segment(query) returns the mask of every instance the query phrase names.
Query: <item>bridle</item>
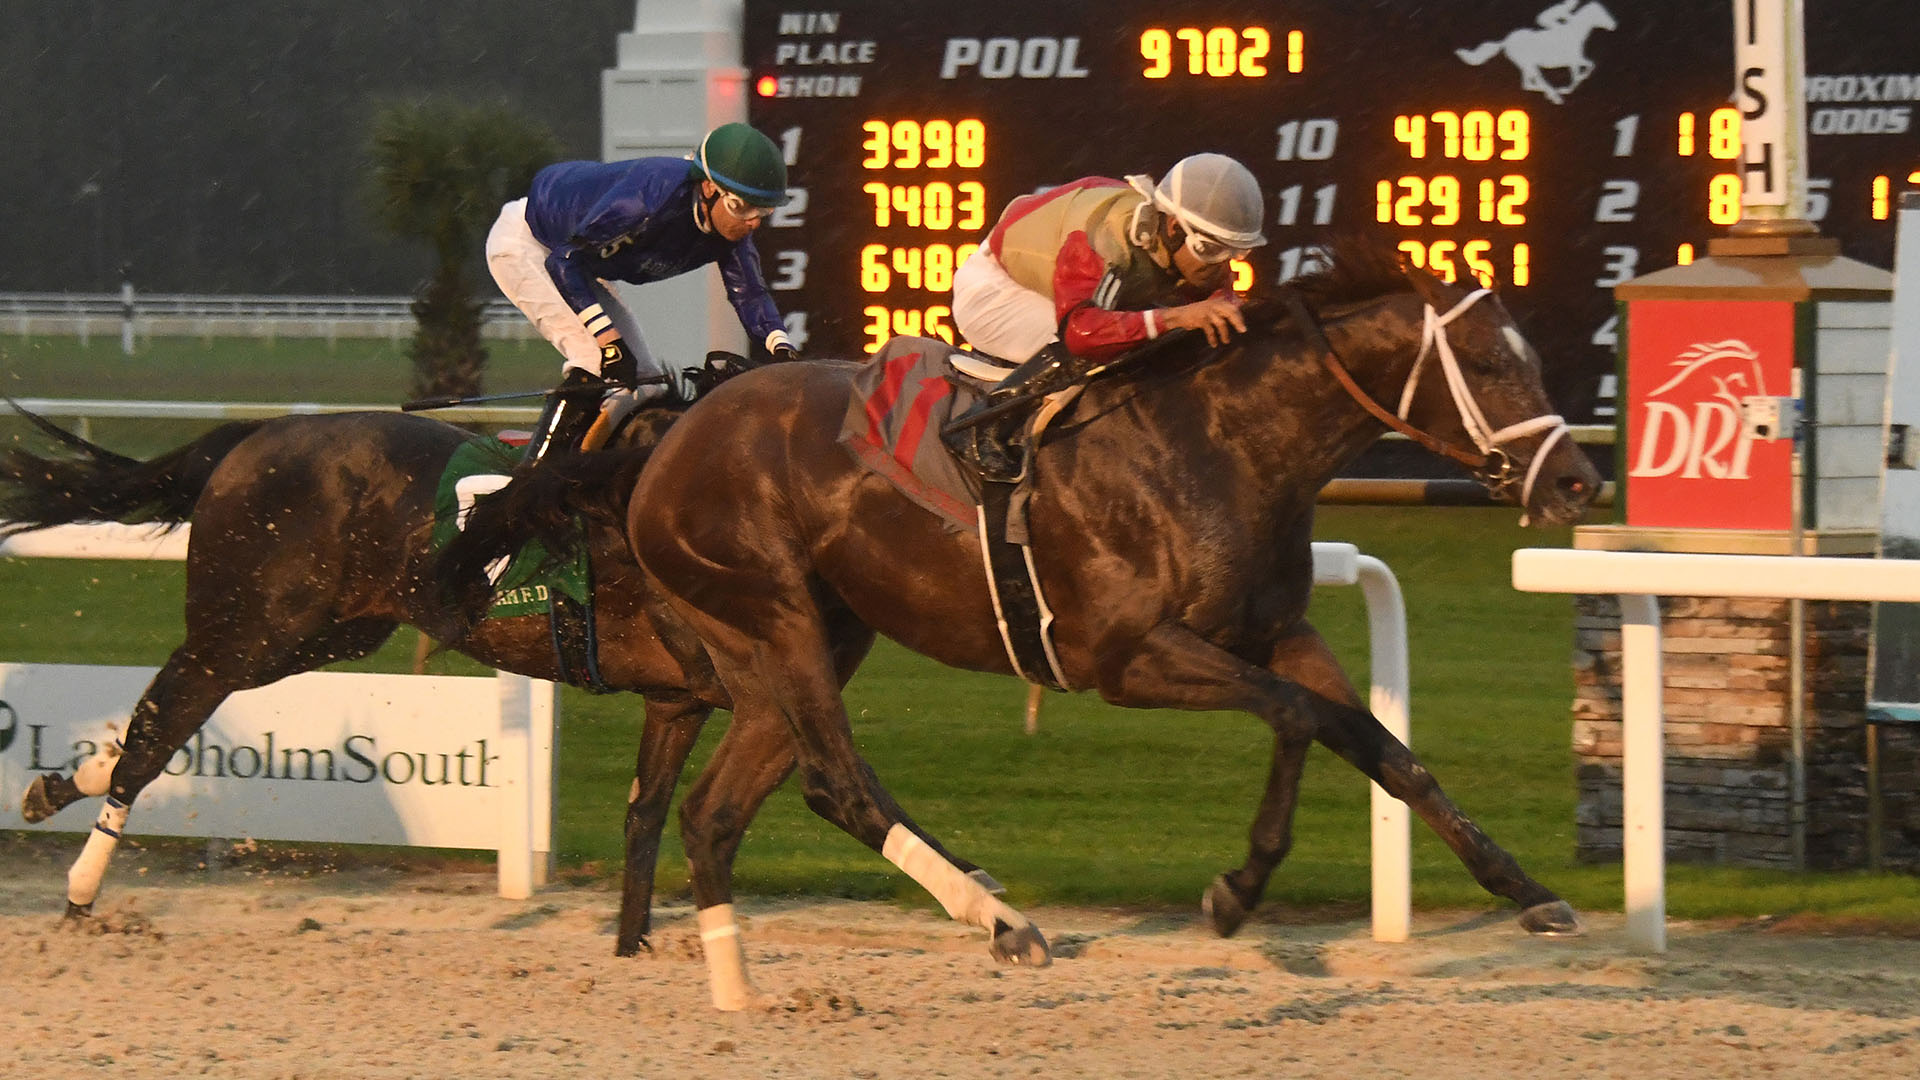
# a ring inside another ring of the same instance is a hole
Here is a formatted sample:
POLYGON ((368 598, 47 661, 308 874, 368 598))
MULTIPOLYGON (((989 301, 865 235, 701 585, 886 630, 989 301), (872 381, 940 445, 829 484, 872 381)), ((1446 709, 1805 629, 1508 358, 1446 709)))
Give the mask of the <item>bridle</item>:
POLYGON ((1521 483, 1518 501, 1524 510, 1544 461, 1557 442, 1571 433, 1561 415, 1544 414, 1495 430, 1486 419, 1456 359, 1444 328, 1491 292, 1487 289, 1475 290, 1442 315, 1430 303, 1425 305, 1421 347, 1403 390, 1397 413, 1386 409, 1358 385, 1335 352, 1320 325, 1296 289, 1283 287, 1278 292, 1290 315, 1319 353, 1319 360, 1351 398, 1382 423, 1433 452, 1461 463, 1496 497, 1506 493, 1516 483, 1515 466, 1505 446, 1542 431, 1549 432, 1534 453, 1521 483), (1451 444, 1409 422, 1407 417, 1429 355, 1437 357, 1464 429, 1477 449, 1467 450, 1451 444))

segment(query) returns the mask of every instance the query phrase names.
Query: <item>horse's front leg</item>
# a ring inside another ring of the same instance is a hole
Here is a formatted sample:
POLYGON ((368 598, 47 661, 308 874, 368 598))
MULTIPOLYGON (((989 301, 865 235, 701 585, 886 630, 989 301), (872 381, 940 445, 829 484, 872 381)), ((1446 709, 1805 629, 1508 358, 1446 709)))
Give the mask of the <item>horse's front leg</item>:
MULTIPOLYGON (((1568 933, 1580 929, 1572 908, 1559 896, 1527 875, 1512 856, 1493 841, 1449 798, 1421 762, 1364 707, 1340 665, 1318 633, 1310 628, 1280 641, 1269 664, 1273 671, 1325 700, 1312 710, 1317 722, 1316 738, 1414 811, 1448 845, 1485 890, 1520 904, 1522 926, 1534 933, 1568 933)), ((1227 935, 1239 924, 1222 924, 1220 901, 1214 904, 1216 929, 1227 935)))
POLYGON ((1103 673, 1101 692, 1108 701, 1128 707, 1244 711, 1260 717, 1272 730, 1275 738, 1266 789, 1249 835, 1249 854, 1241 867, 1218 876, 1203 896, 1203 908, 1222 937, 1233 933, 1258 901, 1272 873, 1290 850, 1292 822, 1305 753, 1312 741, 1317 720, 1304 708, 1316 699, 1263 668, 1250 664, 1178 624, 1161 624, 1141 640, 1124 665, 1103 673))
POLYGON ((646 713, 625 822, 625 856, 621 905, 615 955, 632 956, 644 949, 650 952, 651 907, 660 842, 673 793, 686 761, 711 711, 705 704, 692 697, 673 695, 650 697, 645 702, 646 713))

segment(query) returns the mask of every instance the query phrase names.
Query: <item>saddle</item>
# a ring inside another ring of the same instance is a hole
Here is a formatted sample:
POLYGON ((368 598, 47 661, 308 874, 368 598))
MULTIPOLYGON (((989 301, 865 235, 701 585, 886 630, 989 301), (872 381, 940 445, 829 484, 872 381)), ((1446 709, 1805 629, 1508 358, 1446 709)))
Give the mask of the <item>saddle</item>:
POLYGON ((937 435, 949 417, 969 407, 1012 369, 983 361, 938 339, 898 337, 888 343, 857 376, 839 439, 859 463, 884 477, 905 496, 942 519, 955 531, 977 535, 983 551, 983 565, 1005 648, 1017 673, 1028 682, 1056 689, 1068 688, 1051 643, 1051 615, 1031 557, 1026 512, 1036 478, 1030 456, 1048 422, 1073 400, 1077 386, 1050 396, 1030 419, 1023 443, 1029 464, 1014 481, 989 481, 955 458, 937 435))
MULTIPOLYGON (((509 559, 498 560, 487 569, 495 594, 484 619, 547 614, 557 668, 564 682, 598 693, 609 692, 597 666, 597 638, 593 615, 593 570, 584 548, 565 564, 554 564, 542 546, 532 542, 509 559)), ((483 438, 469 441, 455 450, 442 474, 436 491, 433 545, 437 551, 454 537, 478 498, 504 487, 515 464, 520 460, 521 447, 500 439, 483 438)))

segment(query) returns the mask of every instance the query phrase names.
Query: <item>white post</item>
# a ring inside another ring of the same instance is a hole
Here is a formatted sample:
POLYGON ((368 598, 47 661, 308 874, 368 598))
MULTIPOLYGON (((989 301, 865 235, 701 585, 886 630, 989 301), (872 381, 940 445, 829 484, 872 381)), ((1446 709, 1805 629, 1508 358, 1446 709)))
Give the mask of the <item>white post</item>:
POLYGON ((535 815, 534 798, 536 765, 531 728, 534 696, 531 679, 503 672, 498 675, 500 715, 500 759, 505 767, 499 795, 501 833, 498 854, 498 893, 505 899, 528 899, 532 894, 534 882, 533 840, 535 815))
MULTIPOLYGON (((1404 601, 1395 576, 1381 560, 1360 554, 1357 559, 1358 580, 1369 612, 1371 685, 1370 709, 1383 726, 1402 743, 1410 747, 1409 670, 1404 601)), ((1409 938, 1411 905, 1410 813, 1406 804, 1390 795, 1377 784, 1370 784, 1373 939, 1382 942, 1404 942, 1409 938)))
POLYGON ((1790 222, 1811 232, 1813 228, 1804 221, 1806 210, 1804 4, 1802 0, 1734 0, 1735 83, 1731 100, 1742 109, 1741 138, 1741 196, 1743 220, 1775 225, 1790 222))
POLYGON ((1622 767, 1624 888, 1627 938, 1632 946, 1654 952, 1666 951, 1664 880, 1664 747, 1662 705, 1663 686, 1660 619, 1657 596, 1621 593, 1623 758, 1622 767))
POLYGON ((135 291, 131 280, 123 280, 121 288, 122 315, 121 332, 121 345, 123 356, 130 357, 134 354, 135 291))
POLYGON ((559 745, 558 712, 559 686, 551 680, 530 680, 530 750, 533 756, 529 773, 531 778, 532 818, 530 841, 532 852, 531 882, 535 888, 547 885, 555 868, 553 828, 554 793, 558 774, 559 745))

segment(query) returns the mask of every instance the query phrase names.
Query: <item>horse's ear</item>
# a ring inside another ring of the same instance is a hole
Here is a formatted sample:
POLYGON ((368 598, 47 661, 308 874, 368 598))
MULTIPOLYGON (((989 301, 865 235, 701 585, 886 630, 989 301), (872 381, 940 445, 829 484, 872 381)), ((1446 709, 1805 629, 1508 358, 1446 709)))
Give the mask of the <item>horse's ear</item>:
POLYGON ((1401 271, 1406 277, 1414 292, 1429 304, 1441 306, 1440 298, 1444 287, 1444 282, 1430 270, 1413 264, 1408 253, 1402 250, 1399 254, 1401 271))

